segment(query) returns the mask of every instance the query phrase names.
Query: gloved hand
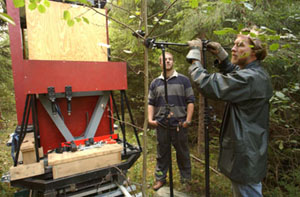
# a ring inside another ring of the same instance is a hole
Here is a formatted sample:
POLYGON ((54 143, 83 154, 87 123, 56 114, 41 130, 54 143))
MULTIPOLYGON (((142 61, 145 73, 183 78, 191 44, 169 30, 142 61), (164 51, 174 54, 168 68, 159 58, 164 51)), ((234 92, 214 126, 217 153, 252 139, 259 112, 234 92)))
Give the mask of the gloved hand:
POLYGON ((213 54, 221 61, 225 60, 228 56, 228 54, 225 50, 221 45, 220 43, 214 42, 209 42, 207 45, 207 50, 213 54))
POLYGON ((201 39, 197 38, 196 40, 188 41, 188 44, 190 48, 190 50, 186 57, 186 60, 190 63, 192 63, 193 60, 196 60, 201 61, 201 57, 202 43, 201 39))
POLYGON ((196 40, 192 40, 187 42, 189 46, 191 49, 196 48, 200 50, 201 52, 202 48, 202 40, 198 38, 196 40))

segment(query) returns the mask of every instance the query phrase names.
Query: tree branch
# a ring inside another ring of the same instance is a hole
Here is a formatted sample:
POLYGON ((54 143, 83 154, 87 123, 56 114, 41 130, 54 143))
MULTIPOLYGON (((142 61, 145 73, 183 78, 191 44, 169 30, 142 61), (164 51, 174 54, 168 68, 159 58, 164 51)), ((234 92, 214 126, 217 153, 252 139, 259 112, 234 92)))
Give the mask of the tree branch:
MULTIPOLYGON (((119 24, 120 24, 125 27, 132 31, 134 34, 135 32, 135 30, 127 25, 123 23, 122 22, 115 19, 100 12, 96 9, 92 7, 86 6, 88 7, 92 10, 99 14, 108 18, 118 23, 119 24)), ((142 39, 144 40, 146 39, 139 34, 135 34, 138 36, 142 39)))
POLYGON ((163 15, 159 18, 157 22, 148 35, 145 36, 149 37, 158 25, 159 23, 164 17, 167 13, 168 11, 178 0, 176 0, 171 4, 170 4, 168 8, 164 11, 163 15))
MULTIPOLYGON (((197 161, 203 164, 204 164, 206 163, 202 160, 198 158, 192 154, 190 154, 191 157, 197 161)), ((218 175, 223 175, 220 173, 216 170, 210 166, 209 167, 210 169, 218 175)))

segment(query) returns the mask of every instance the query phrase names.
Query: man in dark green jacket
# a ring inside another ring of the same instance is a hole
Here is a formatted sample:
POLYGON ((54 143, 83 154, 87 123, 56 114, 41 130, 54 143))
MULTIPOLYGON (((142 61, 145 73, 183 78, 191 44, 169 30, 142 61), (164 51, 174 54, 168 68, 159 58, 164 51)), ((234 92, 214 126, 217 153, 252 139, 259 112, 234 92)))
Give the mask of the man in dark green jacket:
POLYGON ((207 49, 217 57, 219 61, 218 67, 221 73, 214 73, 210 74, 201 64, 201 57, 202 43, 200 39, 189 41, 190 50, 187 56, 187 61, 193 64, 189 68, 189 72, 192 80, 196 83, 201 93, 207 98, 225 101, 227 102, 220 132, 220 150, 218 166, 221 172, 231 180, 233 191, 233 196, 244 196, 251 197, 262 196, 262 188, 261 181, 265 177, 267 169, 267 154, 269 119, 269 100, 272 95, 272 87, 269 75, 260 65, 260 61, 266 57, 267 53, 265 45, 256 37, 251 37, 258 32, 250 32, 246 36, 245 33, 238 35, 231 50, 232 54, 231 62, 229 61, 227 52, 223 49, 219 43, 211 42, 207 44, 207 49))

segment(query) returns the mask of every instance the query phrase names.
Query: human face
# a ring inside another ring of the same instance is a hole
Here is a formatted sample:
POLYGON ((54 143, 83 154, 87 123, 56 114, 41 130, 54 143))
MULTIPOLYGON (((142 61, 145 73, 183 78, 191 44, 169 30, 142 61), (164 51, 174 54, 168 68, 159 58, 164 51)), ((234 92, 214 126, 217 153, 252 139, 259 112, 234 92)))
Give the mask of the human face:
MULTIPOLYGON (((173 70, 173 58, 172 54, 168 53, 167 54, 166 52, 165 57, 166 71, 170 71, 173 70)), ((161 55, 160 60, 160 65, 163 71, 163 58, 161 55)))
POLYGON ((244 35, 238 35, 231 50, 232 54, 231 62, 234 64, 239 65, 242 69, 248 64, 255 60, 256 60, 255 54, 251 48, 251 46, 250 41, 248 37, 244 35))

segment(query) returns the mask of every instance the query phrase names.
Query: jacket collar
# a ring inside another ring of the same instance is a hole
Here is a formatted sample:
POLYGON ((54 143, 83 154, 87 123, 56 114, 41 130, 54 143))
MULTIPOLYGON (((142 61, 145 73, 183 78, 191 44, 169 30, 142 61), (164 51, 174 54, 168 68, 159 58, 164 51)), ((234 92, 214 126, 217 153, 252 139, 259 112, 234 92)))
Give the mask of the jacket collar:
POLYGON ((258 68, 260 65, 260 61, 258 60, 254 60, 256 61, 253 61, 247 65, 246 65, 245 69, 254 68, 258 68))
MULTIPOLYGON (((168 79, 167 77, 167 81, 171 79, 171 78, 178 77, 178 74, 176 70, 175 69, 173 73, 168 79)), ((161 75, 157 78, 164 80, 164 77, 162 72, 161 75)))

